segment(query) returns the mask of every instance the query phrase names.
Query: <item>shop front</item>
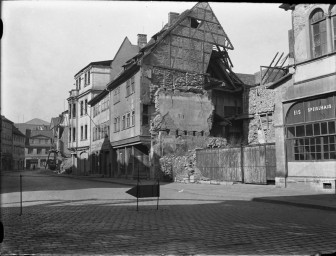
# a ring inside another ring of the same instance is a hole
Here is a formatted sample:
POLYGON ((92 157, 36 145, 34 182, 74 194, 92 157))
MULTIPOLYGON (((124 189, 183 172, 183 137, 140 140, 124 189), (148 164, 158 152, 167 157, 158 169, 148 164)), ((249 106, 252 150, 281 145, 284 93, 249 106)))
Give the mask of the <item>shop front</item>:
POLYGON ((336 95, 329 95, 324 97, 307 99, 293 103, 287 103, 285 109, 288 109, 285 119, 285 136, 287 167, 287 180, 306 181, 312 182, 326 181, 331 180, 331 184, 335 182, 336 174, 336 110, 335 106, 336 100, 336 95))

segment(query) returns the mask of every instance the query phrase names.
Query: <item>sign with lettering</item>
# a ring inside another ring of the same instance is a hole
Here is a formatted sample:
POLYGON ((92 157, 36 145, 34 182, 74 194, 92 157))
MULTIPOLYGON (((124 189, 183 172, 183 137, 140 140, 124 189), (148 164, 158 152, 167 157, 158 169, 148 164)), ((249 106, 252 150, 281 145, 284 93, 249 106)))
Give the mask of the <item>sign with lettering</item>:
POLYGON ((286 124, 293 124, 305 122, 318 121, 327 119, 331 119, 336 117, 335 96, 330 97, 311 100, 310 101, 300 102, 293 105, 288 111, 286 119, 286 124))

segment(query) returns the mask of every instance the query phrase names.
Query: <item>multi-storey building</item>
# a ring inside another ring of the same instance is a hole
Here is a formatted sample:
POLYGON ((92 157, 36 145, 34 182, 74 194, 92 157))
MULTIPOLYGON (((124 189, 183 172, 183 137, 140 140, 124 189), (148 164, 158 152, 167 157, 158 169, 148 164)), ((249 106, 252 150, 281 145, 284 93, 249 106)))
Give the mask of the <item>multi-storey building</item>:
POLYGON ((101 93, 91 101, 93 107, 109 95, 110 113, 110 140, 112 148, 112 166, 111 175, 115 177, 135 178, 138 173, 144 177, 154 178, 155 166, 153 146, 162 137, 197 136, 242 136, 242 120, 235 118, 241 113, 242 105, 242 94, 244 83, 231 69, 232 64, 226 51, 234 48, 208 3, 198 3, 191 9, 180 14, 171 12, 168 16, 168 23, 148 41, 144 35, 138 37, 142 43, 139 52, 131 59, 125 63, 123 71, 107 85, 107 90, 101 93))
POLYGON ((112 60, 104 61, 92 62, 82 69, 74 76, 76 83, 76 88, 70 91, 70 97, 68 98, 69 108, 69 148, 73 153, 73 172, 77 174, 81 173, 86 174, 89 170, 88 155, 90 143, 90 130, 91 118, 90 120, 88 101, 103 90, 105 86, 110 80, 110 67, 112 60))
MULTIPOLYGON (((88 102, 97 95, 104 90, 113 77, 120 73, 121 69, 121 63, 123 63, 137 53, 138 47, 131 44, 127 37, 125 38, 113 60, 94 62, 90 63, 75 75, 76 84, 76 88, 70 91, 70 97, 68 98, 69 106, 69 148, 73 153, 72 159, 73 161, 73 172, 76 174, 88 174, 96 171, 94 170, 92 172, 89 160, 91 137, 92 132, 98 129, 103 124, 94 122, 88 102)), ((94 113, 101 112, 101 108, 94 113)), ((94 168, 99 165, 93 164, 94 168)))
POLYGON ((19 129, 14 126, 13 127, 13 169, 16 170, 20 170, 24 169, 25 157, 25 134, 21 133, 19 129))
MULTIPOLYGON (((111 102, 109 90, 104 90, 99 95, 92 99, 89 103, 91 106, 91 141, 90 150, 91 174, 100 174, 106 176, 115 176, 117 175, 111 171, 116 169, 116 167, 112 168, 113 163, 112 159, 115 158, 112 154, 116 153, 112 150, 111 141, 111 130, 112 126, 111 117, 111 111, 112 111, 110 103, 111 102)), ((127 37, 126 37, 121 45, 114 58, 111 65, 111 81, 123 71, 123 66, 127 60, 135 56, 138 52, 140 47, 146 43, 146 35, 138 34, 138 44, 133 46, 127 37)))
POLYGON ((27 141, 25 149, 25 165, 26 169, 32 169, 45 168, 49 154, 49 150, 53 148, 53 139, 51 130, 27 130, 26 135, 27 141))
POLYGON ((288 74, 267 87, 276 91, 274 124, 275 129, 277 164, 276 182, 279 187, 298 183, 313 184, 323 187, 335 189, 336 169, 336 41, 336 6, 328 4, 301 4, 295 5, 284 4, 279 7, 292 12, 292 28, 289 32, 289 42, 291 67, 288 74))
POLYGON ((1 115, 1 166, 1 170, 12 170, 13 166, 13 122, 9 120, 5 117, 1 115))

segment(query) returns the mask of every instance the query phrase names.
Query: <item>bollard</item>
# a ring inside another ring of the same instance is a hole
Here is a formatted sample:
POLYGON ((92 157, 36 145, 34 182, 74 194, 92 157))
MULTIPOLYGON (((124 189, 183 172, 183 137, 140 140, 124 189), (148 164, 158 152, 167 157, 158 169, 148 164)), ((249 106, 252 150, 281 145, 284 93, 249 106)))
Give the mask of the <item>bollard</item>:
POLYGON ((22 214, 22 176, 20 173, 20 217, 22 214))

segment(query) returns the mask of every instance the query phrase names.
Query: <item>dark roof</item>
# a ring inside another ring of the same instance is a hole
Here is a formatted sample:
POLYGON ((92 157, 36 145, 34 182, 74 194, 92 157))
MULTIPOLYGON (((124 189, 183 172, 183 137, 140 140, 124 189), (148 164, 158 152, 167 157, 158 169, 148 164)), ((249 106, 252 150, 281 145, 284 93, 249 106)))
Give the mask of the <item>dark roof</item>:
POLYGON ((19 135, 20 136, 25 137, 25 133, 24 135, 17 127, 13 126, 13 134, 19 135))
POLYGON ((130 77, 137 73, 140 69, 140 66, 136 63, 135 63, 130 66, 130 67, 125 70, 117 77, 108 84, 107 87, 108 90, 112 90, 117 86, 128 80, 129 78, 130 77))
POLYGON ((113 60, 107 60, 105 61, 98 61, 89 63, 88 65, 83 68, 78 72, 74 75, 76 76, 90 66, 110 66, 113 60))
POLYGON ((1 115, 2 120, 8 122, 12 123, 12 124, 14 123, 5 117, 6 116, 1 115))
POLYGON ((109 91, 106 89, 105 89, 89 101, 88 104, 92 106, 96 105, 97 103, 107 95, 109 94, 109 91))

